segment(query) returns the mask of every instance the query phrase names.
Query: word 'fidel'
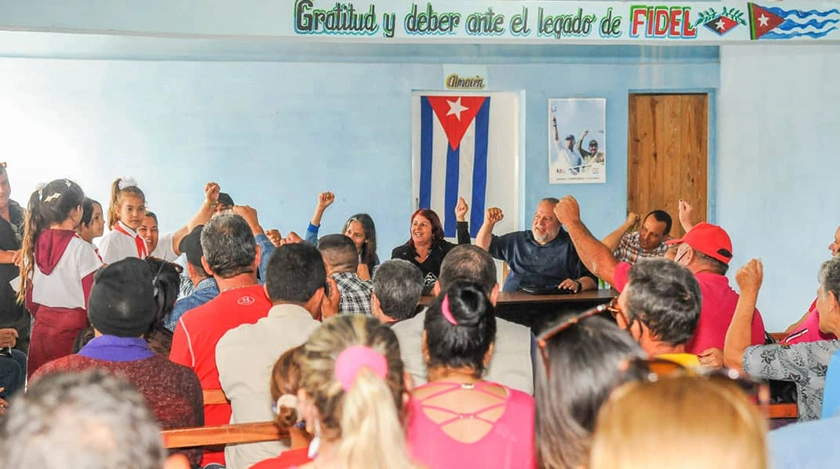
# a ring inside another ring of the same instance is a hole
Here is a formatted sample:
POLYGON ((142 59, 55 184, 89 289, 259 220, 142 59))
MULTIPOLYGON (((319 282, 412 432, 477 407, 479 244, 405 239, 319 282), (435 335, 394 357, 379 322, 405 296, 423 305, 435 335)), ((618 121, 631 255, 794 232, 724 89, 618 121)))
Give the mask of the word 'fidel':
POLYGON ((358 12, 352 3, 335 3, 330 10, 322 10, 313 8, 313 0, 297 0, 295 4, 295 30, 299 33, 311 34, 320 33, 374 35, 379 29, 375 7, 372 3, 366 12, 358 12))

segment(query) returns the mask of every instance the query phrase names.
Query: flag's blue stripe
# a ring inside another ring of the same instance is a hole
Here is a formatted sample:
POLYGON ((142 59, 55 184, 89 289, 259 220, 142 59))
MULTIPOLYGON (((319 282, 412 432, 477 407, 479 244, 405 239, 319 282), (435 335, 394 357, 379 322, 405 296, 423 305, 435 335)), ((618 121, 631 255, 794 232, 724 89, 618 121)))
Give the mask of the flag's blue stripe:
POLYGON ((455 236, 456 228, 456 221, 454 213, 458 201, 460 160, 460 146, 453 150, 450 145, 447 145, 445 193, 445 213, 443 214, 444 222, 444 230, 446 238, 455 236))
POLYGON ((804 11, 800 10, 787 10, 777 7, 762 7, 766 10, 778 16, 785 17, 791 15, 803 19, 809 16, 816 16, 825 17, 834 14, 840 14, 840 10, 834 9, 825 11, 811 10, 804 11))
MULTIPOLYGON (((776 29, 785 31, 789 31, 797 29, 804 29, 811 26, 817 29, 823 28, 827 26, 832 26, 840 22, 840 19, 831 19, 823 21, 819 21, 815 19, 813 19, 805 23, 799 23, 787 20, 776 27, 776 29)), ((822 32, 820 31, 813 31, 816 32, 822 32)))
POLYGON ((433 143, 433 133, 434 129, 433 112, 431 105, 427 97, 423 96, 421 99, 421 150, 419 200, 419 208, 430 208, 431 204, 433 143))
POLYGON ((807 36, 813 38, 821 38, 827 35, 837 28, 833 28, 820 32, 806 32, 783 34, 776 33, 771 31, 761 36, 760 39, 787 39, 795 37, 807 36))
POLYGON ((478 231, 483 223, 485 208, 487 177, 487 163, 489 124, 490 97, 486 98, 475 119, 475 150, 473 171, 472 192, 472 205, 470 219, 470 228, 471 236, 475 237, 478 231))

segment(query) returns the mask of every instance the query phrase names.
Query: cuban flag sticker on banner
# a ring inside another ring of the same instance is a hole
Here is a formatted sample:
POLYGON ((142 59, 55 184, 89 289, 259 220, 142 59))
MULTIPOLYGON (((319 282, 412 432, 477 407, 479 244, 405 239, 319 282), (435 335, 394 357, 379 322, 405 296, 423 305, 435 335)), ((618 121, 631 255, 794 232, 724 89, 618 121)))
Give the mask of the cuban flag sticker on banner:
POLYGON ((490 120, 490 96, 422 96, 420 114, 421 125, 420 144, 419 207, 433 209, 441 217, 446 237, 454 237, 456 229, 454 210, 460 195, 470 201, 470 235, 475 237, 483 222, 487 189, 489 124, 490 120))

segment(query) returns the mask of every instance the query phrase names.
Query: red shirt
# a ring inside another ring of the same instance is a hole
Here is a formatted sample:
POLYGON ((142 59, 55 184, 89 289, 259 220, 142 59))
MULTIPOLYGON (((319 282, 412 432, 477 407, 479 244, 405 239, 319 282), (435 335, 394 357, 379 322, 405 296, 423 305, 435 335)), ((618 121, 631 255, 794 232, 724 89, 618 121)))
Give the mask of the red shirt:
MULTIPOLYGON (((169 360, 193 369, 198 377, 203 390, 221 389, 215 354, 216 344, 227 331, 243 324, 252 324, 265 317, 272 306, 261 285, 255 285, 223 291, 211 301, 189 311, 180 318, 173 336, 169 360)), ((206 426, 226 425, 230 422, 231 412, 231 405, 204 406, 204 418, 206 426)), ((224 464, 224 453, 205 451, 202 466, 212 463, 224 464)))
POLYGON ((251 469, 286 469, 304 465, 312 460, 308 456, 308 447, 303 447, 301 448, 288 450, 281 453, 278 457, 262 461, 252 466, 251 469))
MULTIPOLYGON (((685 349, 686 353, 699 354, 709 348, 716 348, 723 349, 726 333, 733 317, 739 296, 729 285, 728 278, 722 275, 709 272, 699 272, 694 274, 700 286, 702 300, 700 317, 694 335, 686 344, 685 349)), ((752 345, 764 344, 765 340, 764 324, 760 312, 756 309, 753 314, 752 327, 752 345)), ((628 284, 628 276, 631 265, 627 263, 619 263, 616 267, 614 275, 615 288, 620 291, 628 284)))
POLYGON ((819 328, 819 319, 820 314, 816 306, 816 299, 809 308, 809 314, 794 332, 790 334, 779 343, 790 345, 800 343, 812 342, 826 340, 835 340, 836 338, 833 334, 821 332, 819 328))

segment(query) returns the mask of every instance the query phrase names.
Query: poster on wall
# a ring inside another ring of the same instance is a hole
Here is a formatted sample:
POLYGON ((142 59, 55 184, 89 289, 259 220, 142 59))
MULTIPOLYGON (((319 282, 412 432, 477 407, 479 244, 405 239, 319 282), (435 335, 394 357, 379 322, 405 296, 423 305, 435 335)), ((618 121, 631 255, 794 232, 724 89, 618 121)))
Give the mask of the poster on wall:
POLYGON ((549 184, 600 183, 606 183, 606 153, 605 110, 606 100, 602 98, 590 98, 586 99, 548 99, 548 156, 549 184))

